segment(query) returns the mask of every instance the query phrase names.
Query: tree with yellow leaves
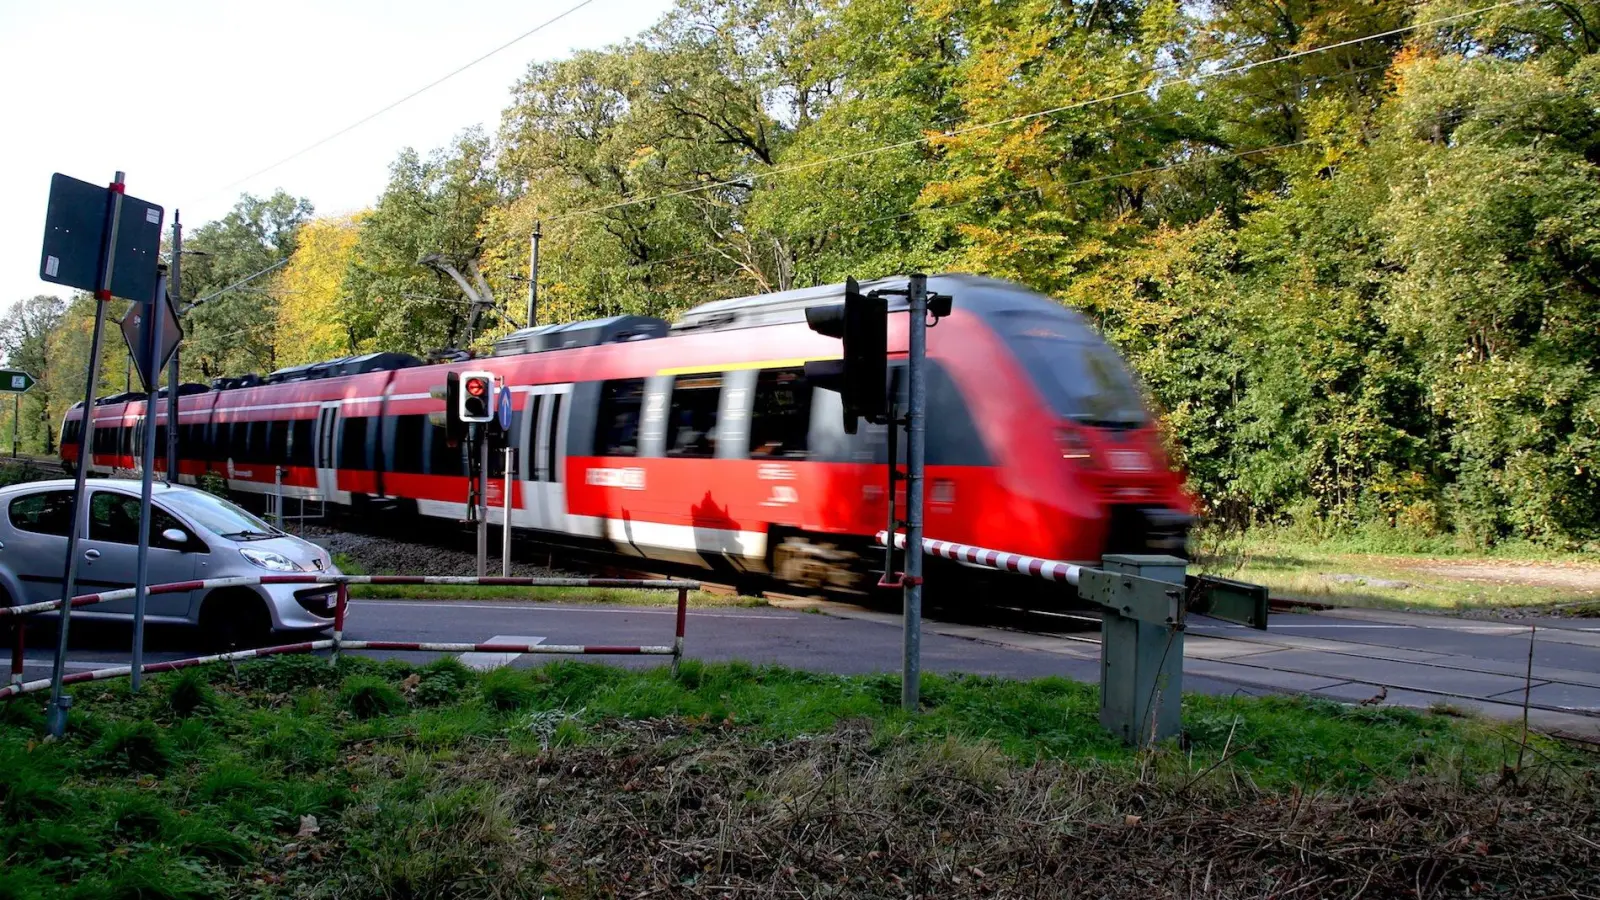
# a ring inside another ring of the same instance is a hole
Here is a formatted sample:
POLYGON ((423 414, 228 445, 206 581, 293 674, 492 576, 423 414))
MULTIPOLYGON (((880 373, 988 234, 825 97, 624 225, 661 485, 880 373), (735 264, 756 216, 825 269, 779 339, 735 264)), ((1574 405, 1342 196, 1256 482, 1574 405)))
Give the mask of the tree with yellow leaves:
POLYGON ((345 275, 359 236, 359 224, 365 213, 350 216, 319 218, 302 225, 294 254, 276 284, 277 303, 276 358, 281 365, 290 366, 353 354, 364 349, 352 334, 341 312, 341 295, 345 275))

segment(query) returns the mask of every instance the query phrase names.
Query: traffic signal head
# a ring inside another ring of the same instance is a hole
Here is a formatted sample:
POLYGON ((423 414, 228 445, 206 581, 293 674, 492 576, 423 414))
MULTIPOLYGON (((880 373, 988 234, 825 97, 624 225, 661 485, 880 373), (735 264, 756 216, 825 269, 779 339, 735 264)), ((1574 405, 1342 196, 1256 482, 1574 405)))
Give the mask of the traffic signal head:
POLYGON ((844 303, 808 307, 805 311, 808 326, 818 334, 843 339, 843 361, 836 374, 823 372, 826 367, 807 367, 808 378, 815 374, 823 386, 839 391, 843 401, 844 426, 847 433, 856 433, 857 418, 878 419, 886 414, 887 362, 887 301, 882 297, 862 294, 856 281, 852 277, 846 281, 844 303))
POLYGON ((491 422, 495 416, 496 389, 494 373, 479 371, 468 371, 460 374, 460 385, 458 395, 459 410, 458 417, 461 422, 481 424, 491 422))

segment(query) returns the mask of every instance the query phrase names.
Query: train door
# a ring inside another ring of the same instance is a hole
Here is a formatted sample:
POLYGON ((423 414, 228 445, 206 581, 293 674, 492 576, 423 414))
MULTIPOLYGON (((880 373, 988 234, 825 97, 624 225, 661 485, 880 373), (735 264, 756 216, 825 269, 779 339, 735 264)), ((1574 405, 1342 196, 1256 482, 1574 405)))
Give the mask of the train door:
POLYGON ((321 403, 317 420, 314 441, 314 457, 318 494, 324 502, 349 503, 349 496, 339 491, 337 486, 338 444, 340 405, 338 401, 321 403))
POLYGON ((525 523, 530 527, 543 530, 567 532, 565 468, 567 423, 570 416, 572 384, 534 386, 530 388, 523 418, 525 425, 519 445, 525 450, 519 466, 524 488, 522 507, 525 523))

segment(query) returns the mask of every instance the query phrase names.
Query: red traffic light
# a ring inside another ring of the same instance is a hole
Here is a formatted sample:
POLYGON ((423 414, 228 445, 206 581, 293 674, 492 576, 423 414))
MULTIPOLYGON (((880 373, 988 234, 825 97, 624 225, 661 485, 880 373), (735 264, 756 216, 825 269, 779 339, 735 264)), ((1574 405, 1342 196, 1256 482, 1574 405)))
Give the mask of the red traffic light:
POLYGON ((487 391, 487 382, 483 379, 474 378, 466 380, 465 388, 467 393, 475 397, 482 397, 487 391))

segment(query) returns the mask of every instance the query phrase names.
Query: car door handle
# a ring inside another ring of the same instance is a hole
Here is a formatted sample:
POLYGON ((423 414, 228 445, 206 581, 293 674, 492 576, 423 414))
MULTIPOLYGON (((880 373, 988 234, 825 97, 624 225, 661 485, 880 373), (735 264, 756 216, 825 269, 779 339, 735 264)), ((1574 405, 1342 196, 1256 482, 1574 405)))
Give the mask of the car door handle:
POLYGON ((92 561, 98 559, 101 555, 100 551, 93 549, 87 549, 84 554, 85 559, 92 561))

